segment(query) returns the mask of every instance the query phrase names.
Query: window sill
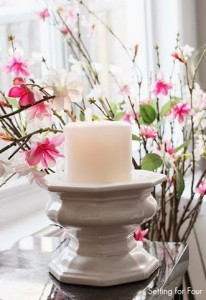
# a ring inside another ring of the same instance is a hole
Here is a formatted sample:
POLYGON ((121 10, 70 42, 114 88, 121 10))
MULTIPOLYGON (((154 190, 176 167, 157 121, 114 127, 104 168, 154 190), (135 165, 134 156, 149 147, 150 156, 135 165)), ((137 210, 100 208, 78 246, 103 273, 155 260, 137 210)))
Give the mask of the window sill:
POLYGON ((11 248, 13 244, 25 236, 33 234, 37 232, 43 228, 48 227, 51 223, 48 218, 47 218, 45 213, 42 211, 27 216, 27 217, 17 220, 6 225, 2 227, 1 226, 0 245, 0 251, 11 248))
POLYGON ((1 230, 0 241, 0 248, 10 247, 15 241, 24 236, 35 232, 40 230, 51 223, 46 216, 45 209, 46 203, 49 199, 49 195, 48 191, 41 188, 36 185, 31 185, 24 179, 10 183, 0 190, 0 226, 1 230))

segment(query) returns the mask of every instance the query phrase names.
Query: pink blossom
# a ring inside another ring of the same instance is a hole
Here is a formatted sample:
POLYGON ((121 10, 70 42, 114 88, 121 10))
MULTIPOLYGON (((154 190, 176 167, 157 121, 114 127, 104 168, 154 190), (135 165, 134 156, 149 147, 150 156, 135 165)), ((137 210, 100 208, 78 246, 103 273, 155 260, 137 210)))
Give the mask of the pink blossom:
POLYGON ((24 60, 19 57, 17 57, 13 56, 10 61, 6 67, 6 72, 8 73, 12 73, 16 76, 29 76, 30 74, 29 70, 28 69, 28 63, 24 60))
MULTIPOLYGON (((42 120, 46 118, 48 120, 45 122, 50 122, 51 120, 51 110, 50 112, 51 105, 52 104, 47 101, 45 101, 38 104, 36 104, 28 108, 26 111, 27 116, 28 120, 38 119, 42 120)), ((38 89, 34 88, 33 89, 34 96, 36 101, 43 99, 44 95, 38 89)))
POLYGON ((50 108, 48 104, 44 102, 42 102, 40 103, 35 105, 28 108, 26 112, 29 120, 32 120, 36 118, 41 120, 46 117, 50 118, 51 114, 50 113, 50 108))
POLYGON ((9 91, 8 96, 10 97, 19 98, 19 105, 22 106, 26 106, 30 104, 32 104, 31 105, 35 103, 35 98, 33 92, 25 85, 23 84, 19 86, 20 87, 16 86, 12 87, 9 91))
POLYGON ((185 63, 185 61, 183 57, 181 57, 180 53, 176 52, 174 52, 170 55, 175 59, 178 60, 183 63, 185 63))
POLYGON ((127 122, 131 123, 132 120, 136 118, 138 119, 140 116, 139 112, 134 112, 136 113, 132 112, 126 112, 123 116, 122 120, 126 121, 127 122))
POLYGON ((71 32, 68 26, 64 25, 60 28, 61 33, 64 35, 66 35, 70 33, 71 32))
POLYGON ((73 24, 72 25, 76 24, 78 20, 77 13, 74 9, 72 9, 68 12, 68 16, 67 14, 68 18, 69 24, 73 24))
POLYGON ((130 93, 130 89, 128 84, 123 84, 119 86, 118 90, 118 94, 119 94, 124 97, 124 96, 128 96, 130 93))
POLYGON ((13 85, 20 85, 25 83, 25 80, 21 77, 15 77, 13 80, 13 85))
POLYGON ((147 126, 141 125, 140 134, 140 135, 145 137, 146 138, 156 138, 157 136, 157 130, 155 128, 147 126))
POLYGON ((147 235, 148 231, 148 229, 144 230, 142 230, 140 226, 136 229, 136 230, 134 234, 134 237, 136 241, 144 241, 144 237, 147 235))
POLYGON ((167 96, 169 91, 172 87, 172 84, 168 83, 165 82, 163 78, 162 79, 158 79, 155 83, 153 91, 154 95, 159 96, 157 95, 161 95, 161 94, 166 96, 166 94, 167 96))
POLYGON ((173 178, 167 178, 167 181, 169 185, 173 186, 174 184, 174 182, 173 178))
POLYGON ((40 163, 41 163, 44 168, 46 168, 54 166, 58 157, 63 157, 56 148, 58 145, 62 144, 63 140, 62 136, 54 136, 52 139, 46 138, 41 141, 42 142, 37 142, 35 146, 30 150, 26 151, 26 159, 27 163, 31 166, 35 166, 40 163))
POLYGON ((165 144, 165 149, 168 154, 172 156, 175 154, 175 148, 169 143, 171 142, 166 141, 165 144))
POLYGON ((40 11, 37 13, 39 17, 43 22, 44 20, 45 22, 46 18, 50 17, 50 16, 49 12, 47 8, 44 8, 44 9, 40 11))
POLYGON ((200 195, 205 195, 206 193, 206 181, 203 180, 196 189, 198 193, 202 194, 200 195))
POLYGON ((78 20, 78 7, 74 5, 64 5, 62 6, 57 8, 57 12, 61 15, 62 19, 64 19, 64 22, 68 28, 72 31, 76 31, 77 27, 76 25, 78 20))
POLYGON ((187 63, 186 62, 191 56, 194 50, 194 48, 187 45, 186 45, 182 47, 179 47, 176 51, 171 54, 171 55, 174 59, 178 60, 183 63, 187 63))
POLYGON ((178 119, 179 123, 182 123, 184 121, 185 117, 189 115, 191 111, 191 110, 188 105, 188 104, 184 102, 182 103, 177 104, 173 107, 173 111, 174 117, 178 119))
POLYGON ((130 123, 132 118, 131 114, 125 113, 122 119, 123 120, 130 123))
POLYGON ((154 146, 152 150, 153 153, 157 154, 161 157, 162 157, 165 162, 166 163, 168 167, 174 167, 175 165, 175 160, 177 156, 175 152, 175 148, 167 141, 163 141, 162 143, 157 146, 157 145, 154 146))

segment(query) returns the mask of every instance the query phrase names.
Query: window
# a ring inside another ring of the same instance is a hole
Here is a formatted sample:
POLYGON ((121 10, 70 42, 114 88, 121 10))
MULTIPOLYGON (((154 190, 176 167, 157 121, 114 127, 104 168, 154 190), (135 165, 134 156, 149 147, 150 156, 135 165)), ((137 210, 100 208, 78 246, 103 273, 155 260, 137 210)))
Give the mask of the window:
MULTIPOLYGON (((34 13, 34 11, 31 5, 28 5, 28 1, 23 0, 13 1, 1 1, 0 4, 0 62, 3 68, 8 61, 9 55, 9 48, 11 48, 11 44, 9 44, 8 38, 9 34, 15 36, 15 43, 18 47, 18 51, 27 59, 32 59, 32 70, 39 78, 41 69, 40 63, 41 59, 40 52, 40 41, 39 34, 38 21, 34 13)), ((6 92, 11 84, 11 80, 12 79, 8 80, 8 76, 4 76, 3 69, 0 73, 0 90, 6 92)))

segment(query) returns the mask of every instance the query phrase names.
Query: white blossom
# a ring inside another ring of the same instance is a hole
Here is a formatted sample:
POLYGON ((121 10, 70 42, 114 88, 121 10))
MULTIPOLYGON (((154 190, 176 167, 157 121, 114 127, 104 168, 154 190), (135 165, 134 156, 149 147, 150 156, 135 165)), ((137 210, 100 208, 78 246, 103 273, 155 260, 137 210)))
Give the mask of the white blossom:
POLYGON ((25 163, 21 163, 23 164, 20 164, 15 167, 15 171, 16 171, 18 177, 21 177, 26 176, 26 177, 31 184, 34 183, 35 183, 40 186, 40 187, 45 188, 47 187, 47 183, 45 177, 46 173, 42 171, 39 171, 33 167, 27 166, 29 165, 25 163))
POLYGON ((52 91, 55 96, 55 98, 53 101, 53 108, 58 111, 60 111, 64 108, 65 109, 70 109, 71 102, 81 102, 82 100, 83 85, 81 80, 77 74, 73 72, 67 72, 67 71, 63 69, 59 71, 54 70, 50 69, 48 73, 45 77, 44 79, 44 83, 45 87, 52 91))
POLYGON ((186 61, 191 57, 194 50, 194 48, 188 45, 187 45, 180 47, 179 54, 183 56, 184 60, 186 61))

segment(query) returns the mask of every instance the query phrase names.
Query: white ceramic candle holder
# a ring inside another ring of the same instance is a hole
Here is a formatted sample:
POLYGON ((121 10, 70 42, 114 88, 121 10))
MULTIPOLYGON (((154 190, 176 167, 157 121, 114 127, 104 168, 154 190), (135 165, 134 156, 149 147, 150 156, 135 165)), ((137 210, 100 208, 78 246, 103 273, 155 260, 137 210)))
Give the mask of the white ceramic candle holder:
POLYGON ((64 181, 59 179, 54 175, 48 177, 48 189, 51 193, 52 199, 47 208, 47 214, 50 219, 68 229, 70 240, 69 245, 49 265, 50 272, 60 281, 66 283, 99 286, 108 286, 147 279, 158 267, 158 260, 137 244, 134 238, 134 232, 138 224, 140 224, 152 218, 156 211, 157 206, 157 202, 151 195, 152 188, 166 179, 164 175, 147 171, 133 171, 133 178, 131 183, 93 186, 68 185, 64 181))

